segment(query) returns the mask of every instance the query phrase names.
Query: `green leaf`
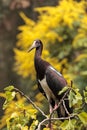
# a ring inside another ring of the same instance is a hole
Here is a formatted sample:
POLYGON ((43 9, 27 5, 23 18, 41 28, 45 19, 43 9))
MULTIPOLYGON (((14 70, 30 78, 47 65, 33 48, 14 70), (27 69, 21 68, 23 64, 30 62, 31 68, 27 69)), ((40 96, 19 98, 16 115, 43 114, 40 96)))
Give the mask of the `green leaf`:
POLYGON ((31 125, 30 128, 30 130, 35 130, 37 125, 38 125, 38 120, 34 120, 31 125))
POLYGON ((87 103, 87 92, 83 90, 83 92, 85 103, 87 103))
POLYGON ((6 92, 6 100, 9 101, 13 100, 16 94, 13 90, 13 92, 7 91, 6 92))
POLYGON ((58 95, 60 95, 68 90, 69 88, 70 87, 66 86, 60 91, 59 91, 58 95))
POLYGON ((72 119, 74 120, 66 120, 61 124, 60 128, 64 130, 75 130, 74 126, 75 127, 76 120, 72 119))
POLYGON ((87 92, 87 85, 85 89, 87 92))
POLYGON ((69 94, 69 98, 68 96, 69 100, 69 106, 71 107, 75 105, 80 106, 82 103, 82 97, 77 88, 75 91, 75 92, 71 90, 69 94))
POLYGON ((3 105, 3 110, 5 110, 9 104, 6 99, 3 105))
POLYGON ((78 93, 77 91, 76 96, 77 103, 81 105, 82 103, 82 97, 79 91, 78 93))
POLYGON ((87 113, 86 112, 82 112, 77 116, 79 117, 83 124, 87 124, 87 113))
POLYGON ((68 121, 69 120, 65 120, 61 125, 60 127, 63 129, 67 127, 68 121))
POLYGON ((9 86, 4 89, 6 91, 12 91, 14 88, 14 86, 9 86))
MULTIPOLYGON (((10 102, 15 98, 16 92, 14 91, 10 92, 12 91, 7 91, 5 92, 6 98, 6 99, 3 105, 3 110, 7 108, 10 102)), ((11 90, 11 89, 10 88, 10 90, 11 90)))
POLYGON ((68 96, 69 100, 69 106, 71 107, 76 103, 75 100, 75 93, 71 90, 69 94, 69 98, 68 96))

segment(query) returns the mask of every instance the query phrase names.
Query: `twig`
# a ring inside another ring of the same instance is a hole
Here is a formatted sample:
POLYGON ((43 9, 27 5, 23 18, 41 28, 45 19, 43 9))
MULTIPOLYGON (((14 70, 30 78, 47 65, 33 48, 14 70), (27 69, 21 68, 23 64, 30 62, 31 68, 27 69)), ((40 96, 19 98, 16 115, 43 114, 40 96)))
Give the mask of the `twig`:
MULTIPOLYGON (((57 108, 53 110, 54 111, 50 114, 50 118, 48 118, 48 116, 37 106, 36 105, 31 99, 29 99, 31 98, 26 95, 20 90, 16 88, 13 89, 18 92, 23 96, 32 104, 34 108, 38 110, 45 118, 42 122, 40 122, 37 129, 35 130, 41 130, 41 127, 44 123, 49 122, 50 122, 50 130, 51 128, 51 121, 62 120, 67 120, 76 116, 76 114, 70 115, 70 113, 68 117, 55 118, 52 118, 53 113, 56 111, 61 104, 63 101, 64 103, 64 99, 68 93, 71 89, 68 89, 60 101, 57 108)), ((67 109, 65 106, 65 103, 63 104, 66 111, 67 111, 67 109)), ((67 113, 68 113, 69 112, 67 112, 67 113)))
POLYGON ((85 101, 82 105, 81 109, 83 109, 87 104, 85 101))
POLYGON ((50 115, 50 120, 53 114, 59 107, 63 101, 64 99, 71 89, 70 87, 65 93, 64 95, 58 104, 57 108, 53 110, 51 114, 50 115))
MULTIPOLYGON (((64 100, 64 99, 71 89, 70 87, 65 93, 62 98, 58 104, 57 108, 55 110, 54 108, 51 114, 50 113, 49 122, 49 128, 51 128, 51 122, 52 116, 54 113, 59 107, 64 100)), ((65 105, 64 103, 65 112, 66 111, 68 115, 70 115, 65 105)), ((61 120, 61 119, 60 118, 60 120, 61 120)))
POLYGON ((55 118, 50 118, 52 119, 47 118, 43 120, 43 121, 39 123, 38 128, 35 130, 41 130, 41 126, 46 122, 49 122, 49 120, 53 121, 60 120, 67 120, 76 116, 78 115, 74 114, 72 115, 71 115, 67 117, 55 118))
POLYGON ((71 89, 73 86, 73 81, 71 79, 71 89))
POLYGON ((26 95, 20 90, 16 88, 13 89, 15 90, 21 94, 23 96, 32 104, 34 108, 38 110, 43 116, 47 118, 47 116, 35 103, 30 99, 31 98, 26 95))
POLYGON ((70 115, 70 114, 67 109, 65 103, 63 99, 63 105, 65 110, 68 115, 70 115))

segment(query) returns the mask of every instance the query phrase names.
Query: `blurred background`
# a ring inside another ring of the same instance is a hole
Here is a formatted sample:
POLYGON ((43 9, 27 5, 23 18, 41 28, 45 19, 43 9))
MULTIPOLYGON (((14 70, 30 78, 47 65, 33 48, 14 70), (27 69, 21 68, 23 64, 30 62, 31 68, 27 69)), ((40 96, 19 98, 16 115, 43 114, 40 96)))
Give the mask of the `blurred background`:
MULTIPOLYGON (((0 92, 2 92, 5 87, 9 85, 20 86, 22 87, 22 77, 19 76, 14 69, 14 61, 15 63, 14 56, 14 52, 13 50, 16 46, 16 40, 17 42, 16 35, 17 35, 19 31, 18 30, 18 26, 23 25, 21 24, 25 24, 24 23, 20 16, 19 17, 19 12, 22 11, 30 18, 34 20, 36 20, 38 15, 34 10, 35 7, 38 7, 47 5, 51 5, 53 6, 57 4, 58 3, 57 0, 52 1, 48 0, 0 0, 0 92)), ((3 102, 1 98, 0 99, 0 115, 2 115, 2 106, 3 102)), ((24 82, 28 82, 26 80, 26 78, 24 82)))
MULTIPOLYGON (((33 54, 26 54, 26 51, 28 48, 32 43, 34 39, 39 38, 44 42, 44 48, 43 57, 62 73, 63 73, 69 84, 72 79, 74 83, 75 83, 77 87, 79 87, 81 91, 87 86, 87 2, 84 0, 85 1, 76 0, 74 4, 74 0, 64 2, 64 1, 60 3, 61 0, 6 0, 0 0, 0 92, 3 92, 4 88, 10 85, 14 85, 16 87, 20 89, 29 96, 34 97, 38 92, 36 85, 34 68, 33 65, 33 54), (40 9, 36 7, 40 7, 43 9, 40 9), (47 7, 48 8, 43 8, 41 7, 47 7), (36 9, 37 11, 34 10, 36 9), (48 28, 43 28, 46 27, 48 28)), ((1 97, 0 100, 0 117, 2 114, 2 105, 4 101, 1 97)), ((38 100, 41 95, 37 95, 36 100, 38 101, 40 100, 38 100)), ((44 99, 42 98, 40 101, 40 102, 44 99)))

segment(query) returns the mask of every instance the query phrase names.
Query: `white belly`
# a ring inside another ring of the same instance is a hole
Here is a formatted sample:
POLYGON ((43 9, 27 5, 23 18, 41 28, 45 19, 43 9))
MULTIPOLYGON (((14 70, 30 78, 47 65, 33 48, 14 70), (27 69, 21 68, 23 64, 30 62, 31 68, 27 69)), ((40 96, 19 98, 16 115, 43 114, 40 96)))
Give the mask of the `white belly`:
POLYGON ((47 97, 48 101, 50 101, 50 99, 54 98, 52 99, 56 100, 56 97, 55 96, 47 84, 46 80, 46 76, 44 79, 40 81, 39 79, 39 84, 40 82, 41 86, 43 89, 47 97))

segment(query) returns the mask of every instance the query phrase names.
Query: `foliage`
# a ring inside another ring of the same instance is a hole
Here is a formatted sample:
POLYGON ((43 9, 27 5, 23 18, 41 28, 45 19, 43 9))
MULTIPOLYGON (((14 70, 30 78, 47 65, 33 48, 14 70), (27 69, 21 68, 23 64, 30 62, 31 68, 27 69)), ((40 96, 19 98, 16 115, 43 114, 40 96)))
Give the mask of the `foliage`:
MULTIPOLYGON (((78 90, 74 85, 71 89, 71 87, 67 87, 66 93, 68 89, 70 92, 69 96, 68 94, 69 102, 71 107, 74 107, 74 110, 72 114, 68 115, 68 117, 59 118, 55 118, 56 115, 55 115, 51 117, 48 115, 43 114, 44 112, 38 107, 37 106, 33 101, 30 101, 31 99, 24 94, 24 93, 12 86, 8 86, 10 87, 5 88, 5 93, 1 93, 0 96, 2 96, 6 99, 4 104, 3 105, 3 109, 5 109, 5 113, 2 119, 1 120, 0 129, 2 129, 6 124, 6 128, 9 130, 33 130, 38 129, 36 130, 41 130, 42 126, 44 126, 43 130, 47 130, 52 128, 49 125, 50 121, 51 119, 51 125, 54 130, 61 130, 59 129, 66 130, 84 129, 86 129, 87 127, 87 114, 84 110, 83 112, 84 103, 86 103, 85 99, 87 98, 87 95, 85 94, 83 98, 81 95, 78 90), (41 121, 38 114, 41 113, 41 116, 43 116, 43 118, 41 121), (28 101, 29 101, 31 102, 29 104, 28 101), (64 120, 63 122, 60 120, 64 120), (32 106, 33 104, 33 108, 32 106), (44 125, 45 124, 47 125, 44 125), (49 129, 48 127, 49 126, 49 129)), ((65 88, 60 92, 61 95, 64 91, 65 93, 65 88)), ((87 89, 82 92, 84 93, 87 93, 87 89)), ((54 114, 53 112, 52 114, 54 114)))
MULTIPOLYGON (((56 69, 62 72, 64 76, 67 80, 69 85, 71 80, 75 81, 76 86, 80 88, 80 90, 87 86, 87 64, 86 66, 87 60, 87 12, 86 5, 87 7, 87 2, 84 0, 80 2, 77 2, 73 0, 61 0, 57 6, 53 7, 45 6, 47 7, 37 8, 35 9, 39 14, 38 20, 36 22, 28 18, 25 14, 21 12, 20 15, 23 19, 25 23, 24 25, 18 27, 19 31, 17 38, 18 39, 16 48, 14 49, 15 53, 15 58, 16 62, 15 65, 15 69, 18 73, 18 74, 23 76, 24 77, 29 77, 29 80, 33 82, 35 79, 34 61, 33 63, 34 56, 34 53, 32 52, 28 54, 27 51, 28 48, 32 43, 35 39, 41 39, 44 44, 44 49, 42 57, 52 64, 56 69)), ((7 125, 8 129, 29 129, 33 130, 34 128, 32 127, 36 127, 38 123, 42 123, 42 121, 48 125, 49 119, 47 119, 43 120, 42 115, 40 119, 41 120, 37 119, 37 110, 36 112, 34 107, 33 109, 29 103, 28 105, 25 99, 26 98, 21 97, 17 92, 10 90, 6 90, 6 91, 5 95, 1 94, 1 95, 6 97, 6 100, 4 105, 5 113, 1 121, 1 126, 5 125, 7 119, 7 125), (15 96, 16 96, 16 100, 13 100, 15 96)), ((86 129, 87 126, 86 121, 87 123, 87 114, 83 109, 84 104, 87 103, 87 89, 84 89, 84 91, 81 91, 83 95, 83 96, 80 94, 78 89, 76 88, 70 90, 69 98, 70 102, 70 106, 76 107, 75 108, 74 113, 71 115, 76 117, 73 119, 69 119, 62 122, 58 119, 52 120, 54 130, 61 129, 65 130, 70 129, 68 130, 81 129, 86 129)), ((43 99, 41 95, 38 94, 36 95, 36 86, 33 86, 33 90, 32 95, 35 95, 36 102, 35 103, 41 107, 41 103, 43 99)), ((61 90, 60 94, 65 91, 66 90, 61 90)), ((44 128, 44 130, 50 129, 48 128, 44 128)), ((31 89, 31 87, 28 88, 31 89)), ((46 107, 43 108, 46 109, 46 107)))
POLYGON ((13 86, 10 86, 5 89, 5 93, 2 95, 1 93, 0 96, 4 96, 6 99, 3 105, 3 108, 5 111, 4 115, 1 121, 0 128, 0 129, 6 125, 7 125, 7 129, 10 130, 28 130, 28 128, 30 128, 32 130, 35 128, 38 123, 37 119, 36 118, 37 109, 36 111, 31 105, 30 103, 29 105, 25 98, 21 96, 18 92, 16 92, 13 86), (28 127, 27 123, 28 125, 29 123, 30 127, 28 127))

